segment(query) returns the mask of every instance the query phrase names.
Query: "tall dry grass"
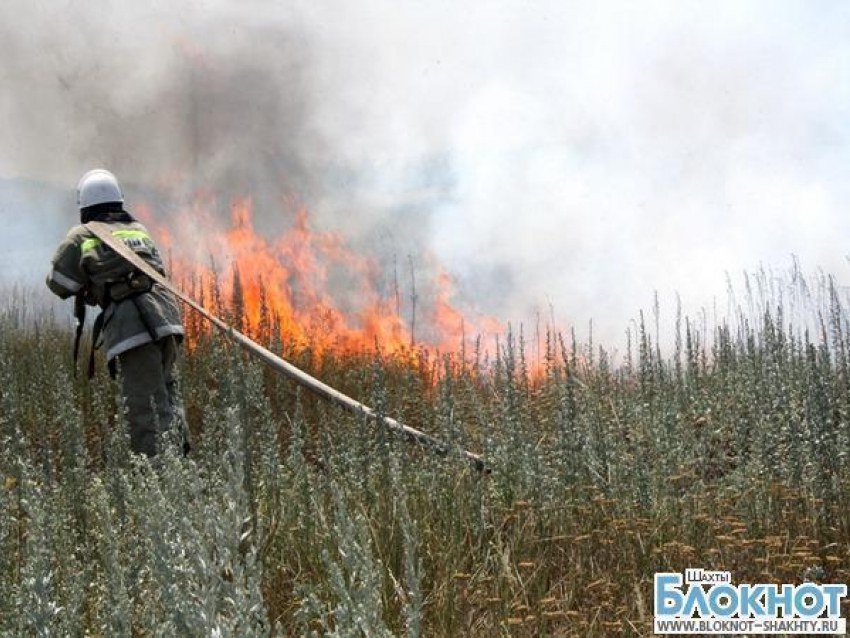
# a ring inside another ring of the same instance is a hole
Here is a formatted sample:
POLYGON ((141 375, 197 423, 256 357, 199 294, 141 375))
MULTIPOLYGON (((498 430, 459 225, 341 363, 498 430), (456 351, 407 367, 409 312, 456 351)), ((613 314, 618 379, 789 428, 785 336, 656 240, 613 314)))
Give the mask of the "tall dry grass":
POLYGON ((322 635, 361 636, 554 635, 573 636, 648 635, 652 623, 652 573, 695 567, 731 570, 739 582, 850 581, 850 337, 846 299, 827 277, 806 281, 797 269, 779 281, 763 273, 745 282, 743 299, 715 322, 676 315, 671 351, 663 355, 654 314, 637 322, 619 362, 610 351, 550 332, 542 336, 540 373, 529 373, 528 349, 518 334, 454 358, 425 353, 370 353, 342 358, 291 344, 268 322, 258 336, 297 364, 357 397, 460 448, 480 450, 493 471, 481 476, 456 457, 439 458, 305 396, 190 320, 195 342, 182 363, 182 389, 197 453, 185 460, 168 453, 157 469, 130 456, 114 386, 101 368, 93 384, 75 377, 70 360, 70 334, 65 322, 27 311, 20 301, 3 309, 0 326, 0 635, 322 635))

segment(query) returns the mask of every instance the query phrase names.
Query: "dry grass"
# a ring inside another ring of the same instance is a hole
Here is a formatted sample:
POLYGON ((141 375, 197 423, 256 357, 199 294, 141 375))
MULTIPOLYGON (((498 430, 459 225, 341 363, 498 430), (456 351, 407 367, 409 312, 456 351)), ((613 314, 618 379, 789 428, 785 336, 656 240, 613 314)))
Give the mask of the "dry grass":
POLYGON ((652 622, 652 574, 697 567, 731 570, 741 582, 850 581, 850 350, 846 311, 824 281, 826 306, 811 294, 807 302, 825 318, 817 339, 788 326, 788 317, 769 304, 747 323, 721 324, 706 335, 682 318, 675 353, 663 359, 642 323, 624 363, 614 366, 608 353, 548 336, 544 372, 529 376, 522 346, 510 337, 486 362, 391 354, 316 358, 267 334, 259 337, 340 388, 450 442, 484 452, 493 473, 481 476, 455 458, 439 459, 323 406, 200 331, 182 366, 183 389, 199 454, 189 463, 176 461, 152 480, 125 458, 113 388, 101 372, 94 385, 73 379, 68 356, 69 334, 46 321, 24 321, 10 309, 2 319, 0 388, 3 453, 0 463, 0 634, 51 630, 107 635, 121 627, 107 606, 125 605, 125 630, 140 636, 157 627, 202 622, 195 608, 202 607, 213 625, 248 635, 276 634, 553 636, 647 635, 652 622), (188 589, 151 597, 151 587, 175 577, 188 589), (184 547, 158 547, 154 535, 171 533, 184 547), (151 480, 159 482, 162 500, 145 497, 151 480), (86 574, 84 582, 68 571, 67 556, 86 574), (39 614, 21 616, 19 601, 38 607, 39 614), (118 581, 109 579, 116 562, 127 564, 118 581), (194 500, 188 507, 181 481, 189 481, 194 500), (162 554, 177 564, 156 566, 162 554))

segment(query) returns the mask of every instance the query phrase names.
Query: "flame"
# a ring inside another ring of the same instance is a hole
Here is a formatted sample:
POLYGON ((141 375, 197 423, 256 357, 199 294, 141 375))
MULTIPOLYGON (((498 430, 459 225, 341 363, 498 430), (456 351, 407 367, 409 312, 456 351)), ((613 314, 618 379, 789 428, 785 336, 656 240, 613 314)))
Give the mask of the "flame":
POLYGON ((312 348, 319 355, 327 351, 342 354, 371 351, 377 345, 384 352, 403 353, 425 348, 443 353, 458 353, 475 338, 501 334, 504 330, 496 319, 459 307, 454 282, 448 273, 439 269, 430 281, 422 278, 425 273, 416 272, 416 292, 399 290, 393 273, 384 272, 376 258, 353 251, 340 234, 313 229, 308 210, 298 207, 291 228, 273 238, 255 231, 251 198, 244 198, 231 203, 229 224, 225 225, 212 213, 214 198, 201 194, 189 208, 165 224, 157 222, 149 206, 136 207, 137 215, 152 229, 166 257, 174 279, 190 294, 197 294, 215 313, 229 309, 231 321, 237 321, 236 328, 259 340, 268 342, 271 326, 278 326, 282 337, 295 346, 312 348))

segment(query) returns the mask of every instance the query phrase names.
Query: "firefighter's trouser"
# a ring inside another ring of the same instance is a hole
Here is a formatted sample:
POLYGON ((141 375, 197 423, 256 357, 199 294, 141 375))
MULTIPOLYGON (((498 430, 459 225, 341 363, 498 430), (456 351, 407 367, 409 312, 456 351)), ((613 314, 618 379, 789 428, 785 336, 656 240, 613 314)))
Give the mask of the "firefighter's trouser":
POLYGON ((121 389, 126 408, 130 431, 131 447, 134 452, 152 457, 157 454, 158 438, 157 434, 174 428, 180 445, 185 447, 185 427, 182 408, 179 403, 175 373, 175 366, 179 346, 175 337, 167 337, 154 342, 145 344, 122 353, 118 355, 121 389))

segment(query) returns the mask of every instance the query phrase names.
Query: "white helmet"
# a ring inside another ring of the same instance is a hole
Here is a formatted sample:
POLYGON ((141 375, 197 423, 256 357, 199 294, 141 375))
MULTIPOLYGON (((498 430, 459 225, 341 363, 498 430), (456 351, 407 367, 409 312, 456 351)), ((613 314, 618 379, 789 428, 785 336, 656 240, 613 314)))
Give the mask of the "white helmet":
POLYGON ((110 202, 124 202, 124 197, 116 177, 109 171, 102 169, 94 169, 83 175, 78 184, 77 191, 79 208, 81 209, 98 204, 110 202))

